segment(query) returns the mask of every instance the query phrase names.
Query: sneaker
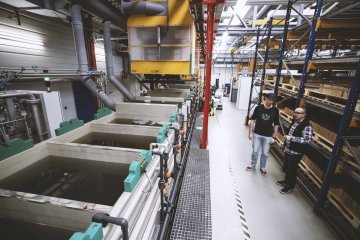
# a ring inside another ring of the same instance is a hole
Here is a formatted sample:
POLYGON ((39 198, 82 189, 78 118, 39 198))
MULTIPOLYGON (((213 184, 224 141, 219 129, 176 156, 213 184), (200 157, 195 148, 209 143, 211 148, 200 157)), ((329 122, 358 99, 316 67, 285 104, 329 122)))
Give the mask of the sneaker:
POLYGON ((267 174, 267 171, 263 168, 260 168, 260 173, 264 176, 268 175, 267 174))
POLYGON ((282 180, 280 181, 276 181, 276 183, 277 185, 285 187, 286 186, 285 181, 286 180, 282 180))
POLYGON ((286 194, 291 193, 294 189, 294 187, 290 187, 286 186, 284 188, 280 190, 281 195, 282 194, 286 194))
POLYGON ((255 169, 252 165, 248 165, 250 166, 246 167, 246 171, 251 171, 255 169))

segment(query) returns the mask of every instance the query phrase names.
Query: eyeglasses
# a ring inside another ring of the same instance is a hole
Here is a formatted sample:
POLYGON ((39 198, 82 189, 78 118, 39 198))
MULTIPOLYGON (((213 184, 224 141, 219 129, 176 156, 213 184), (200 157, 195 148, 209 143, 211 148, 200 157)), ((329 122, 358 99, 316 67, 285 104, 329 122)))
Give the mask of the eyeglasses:
POLYGON ((304 112, 293 112, 296 114, 304 114, 304 112))

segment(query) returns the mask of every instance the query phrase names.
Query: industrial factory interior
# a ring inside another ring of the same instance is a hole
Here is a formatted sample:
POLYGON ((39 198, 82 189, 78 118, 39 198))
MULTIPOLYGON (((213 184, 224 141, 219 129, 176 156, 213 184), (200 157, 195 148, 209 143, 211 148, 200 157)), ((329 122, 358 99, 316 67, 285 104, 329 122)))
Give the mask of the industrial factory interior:
POLYGON ((360 0, 0 0, 0 239, 11 240, 233 240, 360 240, 360 0))

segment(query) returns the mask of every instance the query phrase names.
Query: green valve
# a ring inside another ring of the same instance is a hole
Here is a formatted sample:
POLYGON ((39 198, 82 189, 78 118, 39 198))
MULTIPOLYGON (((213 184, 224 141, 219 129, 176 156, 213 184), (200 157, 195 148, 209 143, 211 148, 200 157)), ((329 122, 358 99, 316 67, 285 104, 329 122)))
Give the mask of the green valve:
POLYGON ((177 122, 178 116, 178 112, 176 112, 172 114, 170 120, 170 122, 174 123, 177 122))
POLYGON ((169 126, 168 124, 164 124, 163 127, 160 128, 158 132, 157 139, 157 143, 163 143, 167 136, 168 130, 169 130, 169 126))
POLYGON ((0 161, 2 160, 10 157, 26 150, 33 147, 33 143, 32 139, 22 140, 24 139, 15 138, 5 142, 4 144, 0 144, 0 161))
POLYGON ((46 82, 50 81, 50 77, 44 77, 44 81, 48 81, 46 82))
POLYGON ((84 233, 80 232, 77 232, 72 235, 70 239, 71 240, 102 240, 103 238, 102 224, 100 223, 98 223, 92 222, 88 228, 84 233))
POLYGON ((141 167, 144 171, 147 167, 151 162, 152 160, 152 152, 148 150, 143 150, 139 153, 139 157, 141 158, 141 167))
POLYGON ((108 115, 112 113, 112 110, 106 107, 104 108, 98 109, 96 114, 94 116, 95 119, 99 119, 108 115))
POLYGON ((55 130, 56 136, 59 136, 64 134, 75 129, 84 125, 84 121, 76 118, 75 118, 68 121, 63 121, 65 122, 60 123, 60 127, 56 129, 55 130))
POLYGON ((139 152, 139 156, 140 160, 134 160, 130 165, 129 170, 129 174, 124 181, 124 191, 127 192, 132 192, 135 187, 140 179, 142 174, 142 170, 145 170, 150 163, 152 159, 152 155, 151 151, 144 151, 146 150, 139 152))

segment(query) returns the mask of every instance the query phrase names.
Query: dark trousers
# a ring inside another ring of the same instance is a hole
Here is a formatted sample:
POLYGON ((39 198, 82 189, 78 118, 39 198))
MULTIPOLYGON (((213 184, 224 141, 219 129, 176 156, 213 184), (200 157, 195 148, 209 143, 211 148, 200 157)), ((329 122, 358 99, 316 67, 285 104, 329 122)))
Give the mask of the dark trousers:
POLYGON ((289 188, 294 188, 296 183, 297 167, 299 163, 303 157, 303 154, 299 155, 293 155, 286 153, 285 154, 285 161, 283 166, 283 170, 285 173, 285 182, 286 186, 291 187, 289 188))

